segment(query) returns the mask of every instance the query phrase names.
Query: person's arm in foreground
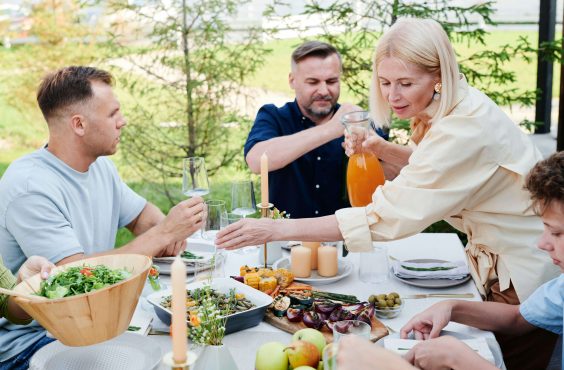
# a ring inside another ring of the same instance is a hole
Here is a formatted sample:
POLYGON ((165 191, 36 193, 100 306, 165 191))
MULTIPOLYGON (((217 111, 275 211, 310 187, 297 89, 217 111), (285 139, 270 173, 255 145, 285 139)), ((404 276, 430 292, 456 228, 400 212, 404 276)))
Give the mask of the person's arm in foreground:
MULTIPOLYGON (((100 253, 89 255, 89 257, 102 255, 127 253, 142 254, 150 256, 171 255, 175 255, 179 253, 183 247, 185 239, 196 231, 201 228, 205 215, 205 205, 201 197, 194 197, 179 203, 171 209, 167 216, 161 219, 159 215, 160 211, 153 205, 148 203, 138 217, 128 225, 128 228, 138 235, 134 240, 119 248, 116 248, 100 253)), ((57 266, 84 258, 84 253, 79 253, 67 257, 57 262, 57 266)))
POLYGON ((441 369, 468 370, 473 370, 477 369, 486 370, 493 370, 498 368, 479 355, 471 348, 456 338, 449 336, 441 337, 421 342, 414 346, 404 357, 406 361, 420 369, 428 370, 441 369))
POLYGON ((329 241, 342 240, 342 236, 338 226, 337 220, 335 215, 331 215, 317 218, 275 220, 266 218, 256 219, 242 219, 222 230, 218 234, 215 242, 218 248, 229 249, 237 249, 245 246, 256 245, 271 241, 290 240, 315 241, 329 241))
MULTIPOLYGON (((44 258, 39 256, 31 256, 21 267, 18 273, 17 278, 15 283, 17 284, 26 279, 31 277, 37 273, 41 273, 41 277, 45 279, 48 277, 51 270, 56 266, 44 258)), ((7 319, 15 323, 26 323, 30 320, 30 316, 19 306, 14 302, 13 297, 8 297, 5 315, 7 319)), ((5 288, 12 288, 10 285, 5 288)))
POLYGON ((405 370, 414 369, 411 365, 400 356, 394 353, 376 345, 369 341, 353 335, 354 336, 345 336, 339 343, 337 351, 337 368, 340 370, 372 370, 380 368, 390 370, 405 370))
POLYGON ((274 171, 284 167, 310 151, 330 141, 343 136, 343 126, 340 121, 342 116, 346 113, 359 109, 358 107, 348 104, 343 104, 330 120, 327 122, 291 135, 280 136, 267 140, 256 143, 247 154, 246 161, 252 172, 256 173, 260 173, 260 158, 263 153, 276 153, 276 155, 269 155, 269 171, 274 171))
POLYGON ((521 334, 533 330, 535 327, 526 321, 520 313, 518 305, 511 305, 493 302, 475 302, 459 300, 447 300, 436 304, 413 317, 400 331, 401 338, 407 338, 408 334, 413 331, 415 339, 426 339, 435 338, 439 336, 441 330, 451 321, 475 327, 484 330, 494 331, 509 334, 521 334))

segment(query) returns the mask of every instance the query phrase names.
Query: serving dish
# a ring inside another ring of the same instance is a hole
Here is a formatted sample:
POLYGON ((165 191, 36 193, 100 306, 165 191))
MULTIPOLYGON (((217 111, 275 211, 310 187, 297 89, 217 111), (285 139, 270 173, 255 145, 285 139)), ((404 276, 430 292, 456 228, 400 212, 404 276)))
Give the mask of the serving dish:
MULTIPOLYGON (((256 306, 246 311, 232 314, 227 316, 226 327, 226 334, 232 333, 258 325, 263 319, 266 310, 273 300, 270 296, 258 290, 230 278, 216 278, 211 281, 211 287, 221 293, 227 294, 229 290, 234 288, 237 293, 241 293, 256 306)), ((147 301, 153 306, 156 314, 165 324, 170 325, 171 321, 171 311, 159 305, 165 296, 171 295, 172 291, 170 288, 163 291, 159 291, 152 294, 147 297, 147 301)), ((185 285, 187 290, 191 290, 204 287, 208 282, 206 281, 199 281, 185 285)))
MULTIPOLYGON (((392 272, 391 275, 396 279, 406 284, 418 287, 429 288, 443 288, 455 286, 465 283, 471 279, 470 273, 461 279, 419 279, 413 278, 413 279, 401 277, 398 276, 392 272)), ((419 263, 423 263, 434 262, 443 263, 448 261, 437 259, 412 259, 410 260, 406 260, 406 262, 419 263)))

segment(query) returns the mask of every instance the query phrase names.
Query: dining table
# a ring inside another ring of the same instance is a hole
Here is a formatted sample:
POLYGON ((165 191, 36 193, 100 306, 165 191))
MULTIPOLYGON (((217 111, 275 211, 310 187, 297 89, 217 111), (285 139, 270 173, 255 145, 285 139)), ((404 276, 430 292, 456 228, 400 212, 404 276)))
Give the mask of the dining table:
MULTIPOLYGON (((470 298, 456 298, 478 301, 482 300, 472 279, 458 285, 439 288, 428 288, 409 285, 397 279, 390 272, 386 280, 380 283, 366 283, 360 280, 358 273, 361 253, 348 253, 346 257, 342 257, 342 251, 339 251, 339 256, 353 264, 352 273, 338 281, 313 287, 317 289, 331 292, 356 295, 360 300, 367 300, 370 295, 394 292, 399 293, 402 297, 420 294, 446 293, 451 294, 472 294, 470 298)), ((400 240, 384 242, 374 242, 374 244, 386 246, 390 259, 404 260, 421 259, 439 259, 447 261, 466 261, 463 244, 455 233, 420 233, 400 240)), ((229 349, 240 370, 254 369, 254 364, 256 351, 263 343, 274 341, 285 343, 291 343, 292 334, 284 332, 263 321, 258 326, 226 335, 222 343, 229 349)), ((430 298, 404 299, 403 309, 397 318, 379 319, 387 328, 390 334, 397 333, 413 316, 440 301, 452 298, 438 297, 428 297, 430 298)), ((259 266, 258 247, 243 254, 236 251, 225 251, 226 256, 224 270, 225 276, 239 275, 239 269, 241 265, 259 266)), ((154 316, 152 323, 153 329, 148 336, 161 347, 163 354, 172 351, 171 337, 160 330, 166 327, 155 314, 152 306, 142 299, 137 307, 154 316)), ((501 352, 492 332, 482 330, 452 322, 444 329, 467 338, 486 338, 492 352, 497 352, 499 358, 501 352)), ((164 285, 170 284, 170 277, 161 274, 161 279, 164 285)), ((190 244, 196 241, 201 243, 203 239, 188 239, 187 250, 190 250, 190 244)), ((190 342, 190 350, 199 350, 190 342)), ((158 369, 168 369, 162 363, 158 369)), ((338 243, 338 248, 342 248, 342 243, 338 243)), ((506 367, 501 363, 501 369, 506 367)))

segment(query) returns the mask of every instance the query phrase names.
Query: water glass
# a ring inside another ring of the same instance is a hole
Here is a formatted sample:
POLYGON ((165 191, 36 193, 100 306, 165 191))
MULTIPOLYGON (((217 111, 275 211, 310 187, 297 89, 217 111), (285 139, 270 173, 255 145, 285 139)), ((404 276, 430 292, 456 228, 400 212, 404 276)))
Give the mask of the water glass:
POLYGON ((194 263, 194 277, 195 281, 210 280, 214 278, 221 278, 225 277, 225 273, 224 266, 225 256, 222 251, 217 251, 211 260, 204 261, 200 261, 196 260, 194 263))
POLYGON ((368 323, 360 320, 342 320, 334 323, 333 328, 333 342, 338 343, 343 336, 350 335, 356 335, 369 340, 370 339, 371 327, 368 323))
POLYGON ((191 197, 205 195, 209 193, 209 185, 204 158, 200 157, 183 158, 183 176, 182 191, 184 195, 191 197))
POLYGON ((228 213, 227 216, 228 223, 229 225, 238 221, 244 217, 239 214, 232 213, 228 213))
POLYGON ((252 181, 237 181, 232 184, 232 213, 241 215, 243 218, 256 212, 256 203, 254 189, 252 181))
POLYGON ((227 212, 225 206, 225 202, 220 200, 206 200, 207 212, 207 218, 203 230, 203 238, 209 240, 214 240, 218 232, 222 229, 227 226, 228 222, 227 216, 227 212))
POLYGON ((324 370, 337 370, 337 353, 338 347, 337 343, 329 343, 324 347, 322 355, 323 366, 324 370))
POLYGON ((388 264, 387 248, 382 245, 373 245, 372 251, 360 253, 360 259, 359 276, 360 280, 366 283, 381 283, 387 281, 389 269, 388 264))

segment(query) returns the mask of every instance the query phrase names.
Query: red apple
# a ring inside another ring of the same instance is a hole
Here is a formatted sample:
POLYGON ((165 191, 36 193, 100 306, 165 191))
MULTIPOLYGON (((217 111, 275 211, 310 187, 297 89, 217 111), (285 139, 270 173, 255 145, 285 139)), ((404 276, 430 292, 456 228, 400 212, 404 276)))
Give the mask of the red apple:
POLYGON ((287 347, 285 348, 285 352, 287 353, 290 364, 294 369, 300 366, 310 366, 314 368, 317 368, 320 358, 320 353, 315 345, 306 341, 300 340, 292 343, 287 347))

